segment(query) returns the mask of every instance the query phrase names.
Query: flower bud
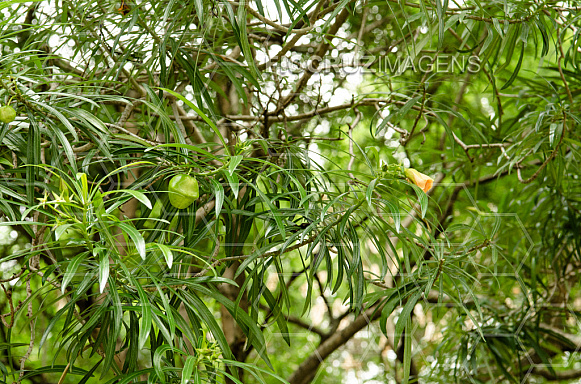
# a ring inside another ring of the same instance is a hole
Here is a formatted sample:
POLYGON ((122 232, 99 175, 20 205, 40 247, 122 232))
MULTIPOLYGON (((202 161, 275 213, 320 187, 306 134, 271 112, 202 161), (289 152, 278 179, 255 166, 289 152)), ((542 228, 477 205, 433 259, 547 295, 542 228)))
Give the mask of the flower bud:
POLYGON ((433 179, 427 175, 423 174, 412 168, 406 168, 404 172, 407 178, 408 177, 411 182, 416 185, 420 188, 427 193, 432 187, 433 183, 433 179))

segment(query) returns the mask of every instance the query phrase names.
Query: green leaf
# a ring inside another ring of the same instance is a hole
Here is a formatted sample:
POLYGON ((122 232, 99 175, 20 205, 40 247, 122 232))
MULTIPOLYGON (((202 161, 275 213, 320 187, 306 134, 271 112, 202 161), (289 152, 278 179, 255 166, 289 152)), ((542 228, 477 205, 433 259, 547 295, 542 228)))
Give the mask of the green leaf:
POLYGON ((249 42, 246 25, 246 8, 245 8, 247 0, 240 0, 238 5, 237 20, 238 31, 239 33, 238 38, 241 49, 245 59, 253 75, 260 78, 260 74, 257 68, 255 63, 253 54, 249 42))
POLYGON ((154 353, 153 360, 152 358, 153 368, 158 378, 162 383, 166 383, 165 376, 161 364, 162 359, 164 354, 168 351, 176 352, 180 353, 182 352, 173 347, 167 344, 163 344, 156 349, 154 353))
POLYGON ((61 238, 62 234, 66 232, 66 230, 72 226, 74 224, 62 224, 55 227, 54 228, 55 240, 59 240, 61 238))
POLYGON ((204 24, 204 20, 205 14, 203 0, 194 0, 194 3, 199 20, 199 25, 203 26, 204 24))
POLYGON ((232 174, 232 175, 228 172, 224 172, 225 176, 228 181, 233 193, 235 198, 238 199, 239 189, 240 188, 238 175, 236 174, 232 174))
POLYGON ((182 372, 181 384, 188 384, 190 383, 190 379, 195 368, 196 368, 197 362, 197 358, 194 356, 188 356, 184 364, 184 366, 182 372))
POLYGON ((412 98, 407 101, 400 109, 393 113, 385 117, 377 128, 375 136, 381 135, 383 131, 390 121, 394 125, 401 121, 409 111, 422 97, 421 95, 412 98))
POLYGON ((87 255, 85 251, 73 258, 70 262, 64 275, 61 287, 61 291, 64 295, 66 288, 72 279, 76 274, 78 268, 87 255))
POLYGON ((230 157, 230 161, 228 167, 228 171, 231 177, 232 176, 233 176, 235 170, 242 160, 244 156, 238 155, 234 156, 232 156, 230 157))
POLYGON ((108 279, 109 277, 109 257, 106 252, 99 252, 101 255, 101 257, 99 265, 99 283, 100 293, 103 293, 104 290, 108 279))
POLYGON ((507 88, 513 83, 517 76, 520 70, 524 56, 525 48, 525 43, 521 42, 521 53, 514 71, 509 79, 500 90, 503 90, 507 88))
POLYGON ((81 182, 81 190, 80 192, 83 203, 87 204, 87 201, 89 193, 87 175, 84 173, 77 173, 76 175, 76 179, 81 182))
POLYGON ((166 245, 158 243, 154 243, 154 245, 158 247, 162 253, 165 259, 167 265, 171 270, 173 263, 173 254, 170 248, 166 245))
POLYGON ((411 320, 408 316, 406 323, 405 329, 405 333, 406 337, 403 341, 404 345, 403 376, 402 384, 408 384, 411 366, 411 357, 412 351, 411 349, 412 345, 412 341, 410 333, 412 328, 411 325, 411 320))
POLYGON ((369 184, 366 191, 366 200, 370 209, 374 209, 373 204, 372 206, 373 193, 376 183, 377 185, 378 179, 373 179, 369 184))
MULTIPOLYGON (((148 209, 152 209, 152 205, 150 201, 145 194, 139 191, 124 189, 120 189, 122 190, 117 190, 113 192, 119 192, 128 194, 132 196, 145 205, 148 209)), ((106 195, 107 193, 103 194, 106 195)))
POLYGON ((411 295, 408 300, 398 318, 397 322, 395 326, 394 339, 394 345, 398 345, 399 339, 401 336, 403 330, 410 318, 411 313, 415 306, 422 292, 417 291, 411 295))
POLYGON ((37 102, 29 98, 29 102, 30 102, 39 106, 40 108, 45 109, 56 116, 58 120, 62 123, 72 135, 75 141, 79 141, 79 138, 76 130, 66 117, 60 112, 56 109, 45 103, 37 102))
POLYGON ((426 193, 420 188, 413 184, 410 184, 416 193, 421 210, 421 218, 425 218, 426 212, 427 214, 428 202, 428 197, 426 193))
POLYGON ((0 3, 0 10, 11 6, 14 4, 25 3, 31 2, 36 3, 34 2, 39 2, 42 0, 6 0, 1 2, 0 3))
POLYGON ((99 366, 103 361, 103 359, 100 359, 84 376, 78 383, 79 384, 84 384, 88 382, 89 380, 95 376, 93 374, 99 366))
POLYGON ((248 184, 253 186, 257 193, 260 197, 266 204, 271 212, 272 216, 276 223, 282 237, 282 238, 286 238, 286 234, 285 227, 282 220, 282 216, 276 207, 268 197, 258 188, 253 184, 245 180, 248 184))
POLYGON ((163 88, 158 88, 169 93, 176 97, 182 101, 191 108, 209 125, 212 130, 220 140, 224 148, 225 153, 230 157, 230 152, 229 147, 226 143, 220 131, 216 126, 202 111, 202 110, 192 103, 192 102, 181 95, 169 89, 163 88))
POLYGON ((224 189, 224 188, 221 183, 214 179, 210 179, 214 187, 215 199, 216 199, 215 203, 215 207, 216 217, 219 217, 220 213, 221 212, 225 196, 224 189))
POLYGON ((145 242, 141 234, 132 226, 128 224, 123 222, 119 222, 118 225, 122 230, 124 232, 132 239, 134 243, 138 253, 144 261, 146 257, 146 251, 145 242))
MULTIPOLYGON (((29 378, 35 376, 39 376, 52 373, 58 374, 62 374, 67 367, 68 366, 62 365, 54 365, 52 366, 46 366, 35 369, 23 375, 22 380, 29 380, 29 378)), ((77 366, 70 366, 69 369, 68 374, 75 375, 85 375, 89 372, 77 366)))
POLYGON ((138 342, 138 346, 139 350, 143 349, 148 339, 151 328, 152 319, 151 306, 149 299, 146 293, 138 282, 136 282, 136 288, 137 288, 140 300, 141 314, 142 314, 141 319, 139 330, 138 342))
POLYGON ((185 305, 188 306, 198 313, 199 316, 203 319, 205 324, 208 328, 220 346, 224 354, 227 358, 233 355, 222 330, 216 321, 215 317, 202 300, 194 293, 190 293, 186 291, 181 291, 176 293, 176 295, 182 297, 185 305))

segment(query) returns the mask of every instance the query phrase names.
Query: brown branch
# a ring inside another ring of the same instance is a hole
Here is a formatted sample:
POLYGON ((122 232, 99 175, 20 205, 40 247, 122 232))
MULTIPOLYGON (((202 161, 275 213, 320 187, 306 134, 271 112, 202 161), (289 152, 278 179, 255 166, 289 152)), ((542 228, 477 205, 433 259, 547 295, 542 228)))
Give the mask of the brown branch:
MULTIPOLYGON (((315 72, 319 66, 323 56, 326 54, 330 46, 330 41, 325 38, 319 46, 309 63, 310 70, 306 71, 303 75, 297 82, 294 91, 291 93, 281 101, 281 105, 273 115, 277 115, 288 106, 307 84, 309 80, 315 72)), ((336 35, 339 29, 344 23, 349 15, 349 10, 346 8, 340 12, 331 28, 330 27, 326 35, 332 36, 336 35)))
MULTIPOLYGON (((326 332, 316 326, 306 322, 300 318, 290 315, 284 315, 285 320, 290 323, 298 326, 320 336, 322 340, 329 336, 326 332)), ((265 324, 269 318, 273 315, 270 308, 260 303, 260 308, 268 312, 265 318, 265 324)))
POLYGON ((15 313, 15 309, 13 305, 12 295, 12 291, 10 290, 6 290, 4 284, 0 284, 1 287, 5 294, 9 304, 10 311, 8 314, 0 315, 0 320, 1 318, 2 322, 6 328, 11 328, 14 324, 15 313), (8 316, 11 318, 9 323, 4 320, 5 319, 3 318, 8 316))
POLYGON ((285 318, 289 323, 294 324, 300 327, 318 335, 323 339, 329 336, 328 335, 328 334, 322 330, 315 326, 306 322, 299 318, 293 316, 287 315, 285 315, 285 318))
POLYGON ((70 361, 65 368, 57 384, 62 384, 64 381, 70 368, 70 363, 71 365, 70 361))
POLYGON ((362 6, 363 7, 363 11, 361 17, 361 23, 358 34, 357 35, 357 43, 355 47, 354 53, 354 57, 357 57, 358 52, 362 45, 362 41, 366 26, 368 10, 370 9, 367 6, 367 0, 364 0, 362 6))
MULTIPOLYGON (((268 116, 268 121, 270 122, 295 121, 309 119, 315 116, 326 114, 342 110, 359 106, 372 106, 379 103, 389 103, 399 105, 404 105, 406 102, 379 98, 366 98, 361 100, 335 106, 322 108, 291 116, 268 116)), ((264 121, 264 116, 262 115, 255 116, 251 115, 227 115, 223 117, 227 120, 235 121, 254 122, 264 121)), ((181 115, 180 118, 183 121, 205 121, 199 116, 187 116, 181 115)), ((417 105, 411 108, 415 110, 420 109, 417 105)), ((170 118, 175 120, 174 115, 169 115, 170 118)), ((151 113, 151 115, 158 116, 154 113, 151 113)))
MULTIPOLYGON (((400 140, 402 146, 405 146, 407 143, 411 138, 423 114, 425 106, 427 88, 426 88, 424 84, 423 89, 422 102, 420 108, 420 110, 417 115, 414 121, 412 128, 409 132, 409 137, 405 138, 402 137, 401 142, 400 140)), ((424 83, 424 79, 422 79, 422 86, 424 83)), ((425 76, 427 73, 424 76, 425 79, 425 76)))
POLYGON ((26 270, 27 269, 23 267, 19 272, 15 272, 12 276, 6 279, 0 279, 0 283, 3 283, 11 281, 16 279, 23 275, 26 270))
POLYGON ((546 369, 537 367, 535 367, 531 370, 531 374, 541 376, 547 380, 554 381, 570 380, 574 379, 581 378, 581 370, 556 371, 553 373, 546 369))
MULTIPOLYGON (((262 16, 256 11, 249 6, 248 1, 245 4, 246 11, 261 21, 266 24, 278 31, 285 34, 289 33, 289 28, 287 28, 262 16)), ((313 29, 314 25, 313 26, 301 29, 294 29, 290 30, 290 32, 297 33, 306 33, 313 29)), ((229 3, 236 6, 238 5, 238 3, 228 0, 229 3)))
POLYGON ((501 143, 479 144, 472 144, 468 145, 463 142, 460 138, 458 138, 456 134, 452 132, 453 137, 455 142, 465 151, 470 161, 473 159, 469 156, 468 151, 472 149, 483 148, 503 148, 512 144, 510 143, 501 143))
POLYGON ((32 274, 28 274, 26 282, 26 299, 30 301, 28 301, 27 316, 30 322, 30 340, 28 348, 26 352, 20 360, 20 371, 19 378, 16 383, 18 384, 22 381, 25 371, 25 365, 32 352, 34 346, 35 336, 35 322, 32 318, 33 314, 32 300, 29 300, 32 295, 32 291, 30 282, 32 274))
POLYGON ((211 200, 205 204, 196 211, 195 224, 196 225, 214 208, 215 204, 215 200, 211 200))
POLYGON ((124 126, 127 121, 132 113, 136 105, 141 103, 141 101, 140 100, 136 100, 132 103, 130 103, 126 104, 121 114, 116 123, 117 126, 124 126))
POLYGON ((330 354, 343 345, 357 333, 379 317, 381 313, 380 307, 374 306, 359 315, 346 327, 338 331, 321 343, 313 353, 303 361, 295 371, 291 375, 288 380, 290 384, 306 384, 310 383, 322 361, 327 358, 330 354))
MULTIPOLYGON (((387 122, 388 127, 389 127, 401 135, 401 139, 405 139, 409 136, 409 132, 406 130, 402 128, 400 128, 389 122, 387 122)), ((381 119, 385 119, 385 118, 382 113, 378 103, 374 103, 375 107, 381 119)))
POLYGON ((314 277, 317 283, 319 290, 320 296, 323 300, 327 309, 328 314, 330 319, 330 322, 333 323, 334 319, 333 310, 331 305, 328 299, 325 295, 325 288, 321 281, 321 280, 318 275, 318 273, 314 273, 314 277))

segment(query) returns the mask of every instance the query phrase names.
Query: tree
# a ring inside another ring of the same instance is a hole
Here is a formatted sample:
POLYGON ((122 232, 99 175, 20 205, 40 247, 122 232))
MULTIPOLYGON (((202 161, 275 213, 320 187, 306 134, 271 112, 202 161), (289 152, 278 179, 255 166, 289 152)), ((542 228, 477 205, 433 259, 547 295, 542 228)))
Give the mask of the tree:
POLYGON ((397 382, 538 382, 581 378, 578 330, 581 197, 579 145, 580 101, 578 2, 410 1, 383 0, 167 1, 6 1, 0 3, 0 121, 0 209, 2 217, 0 369, 4 383, 153 382, 302 383, 373 379, 397 382))

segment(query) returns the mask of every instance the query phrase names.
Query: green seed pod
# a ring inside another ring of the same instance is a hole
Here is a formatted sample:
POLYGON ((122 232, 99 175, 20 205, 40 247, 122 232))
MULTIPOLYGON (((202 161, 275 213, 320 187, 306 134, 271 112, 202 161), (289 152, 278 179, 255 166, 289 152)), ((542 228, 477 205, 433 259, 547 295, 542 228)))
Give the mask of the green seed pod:
POLYGON ((197 180, 193 177, 185 174, 180 174, 173 177, 170 181, 168 190, 170 203, 177 209, 185 209, 195 201, 199 196, 199 188, 197 180))
POLYGON ((16 111, 10 106, 2 106, 4 107, 0 107, 0 120, 4 123, 9 123, 15 120, 16 116, 16 111))

